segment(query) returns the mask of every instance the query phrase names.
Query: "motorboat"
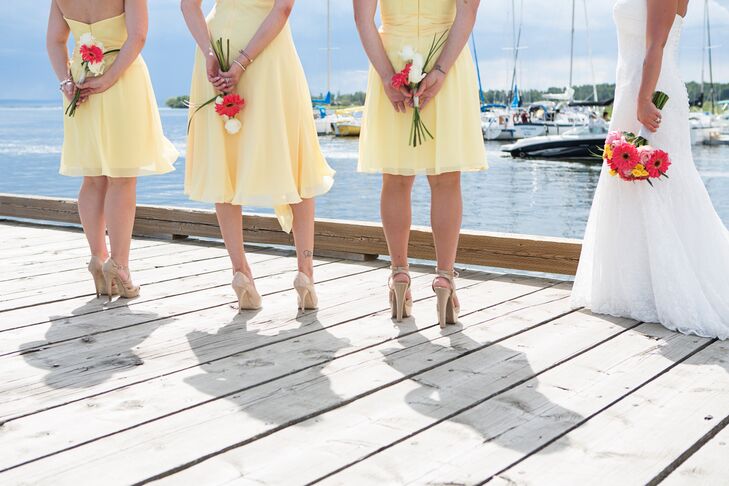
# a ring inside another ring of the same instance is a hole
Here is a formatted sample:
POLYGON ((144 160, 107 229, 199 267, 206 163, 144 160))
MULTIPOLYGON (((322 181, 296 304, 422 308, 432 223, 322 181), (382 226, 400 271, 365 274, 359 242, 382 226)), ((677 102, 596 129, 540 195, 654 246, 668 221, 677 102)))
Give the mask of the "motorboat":
POLYGON ((587 126, 576 127, 561 135, 543 136, 520 140, 513 144, 504 146, 501 151, 509 153, 514 158, 576 159, 600 161, 599 154, 604 145, 608 133, 607 124, 598 120, 587 126))

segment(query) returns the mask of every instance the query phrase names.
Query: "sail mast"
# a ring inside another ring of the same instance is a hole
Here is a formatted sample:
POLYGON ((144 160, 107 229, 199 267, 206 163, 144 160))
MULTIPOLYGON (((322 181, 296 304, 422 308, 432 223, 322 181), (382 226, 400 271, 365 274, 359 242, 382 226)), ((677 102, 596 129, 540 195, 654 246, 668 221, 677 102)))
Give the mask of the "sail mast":
POLYGON ((712 45, 711 36, 711 28, 709 6, 709 0, 705 0, 705 14, 706 22, 707 42, 710 89, 710 98, 712 106, 712 114, 716 114, 716 97, 713 73, 712 45))
POLYGON ((331 23, 331 0, 327 0, 327 94, 331 93, 331 85, 332 63, 332 57, 331 32, 332 28, 331 23))
POLYGON ((572 14, 571 37, 570 62, 570 67, 569 82, 568 89, 571 89, 573 85, 573 78, 574 56, 574 52, 575 30, 575 18, 576 0, 572 0, 572 14))

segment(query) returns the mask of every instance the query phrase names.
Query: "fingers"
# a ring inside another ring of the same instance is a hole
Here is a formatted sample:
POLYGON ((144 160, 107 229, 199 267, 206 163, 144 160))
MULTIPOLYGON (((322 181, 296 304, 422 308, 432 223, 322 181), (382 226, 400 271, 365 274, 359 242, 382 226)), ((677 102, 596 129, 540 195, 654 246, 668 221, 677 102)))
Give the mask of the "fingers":
POLYGON ((404 101, 393 101, 392 103, 394 108, 396 112, 401 113, 399 112, 405 113, 406 109, 404 101))
POLYGON ((406 88, 403 86, 402 85, 399 89, 400 94, 404 96, 406 98, 412 98, 413 96, 413 94, 411 90, 406 88))

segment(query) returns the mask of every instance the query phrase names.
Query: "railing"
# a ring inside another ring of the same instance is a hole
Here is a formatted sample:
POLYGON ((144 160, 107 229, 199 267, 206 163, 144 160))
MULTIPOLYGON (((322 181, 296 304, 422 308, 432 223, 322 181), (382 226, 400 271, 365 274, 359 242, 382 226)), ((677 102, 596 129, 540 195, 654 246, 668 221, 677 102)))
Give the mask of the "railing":
MULTIPOLYGON (((576 272, 581 246, 580 240, 571 239, 472 231, 462 231, 457 259, 458 263, 550 273, 572 275, 576 272)), ((214 211, 145 205, 137 206, 134 234, 149 236, 160 235, 206 237, 221 238, 214 211)), ((388 251, 382 228, 379 224, 322 219, 317 219, 315 227, 315 245, 318 250, 350 253, 372 257, 387 255, 388 251)), ((67 199, 5 194, 0 194, 0 216, 47 221, 80 224, 75 200, 67 199)), ((281 231, 276 218, 272 216, 246 213, 243 218, 246 243, 293 245, 293 237, 281 231)), ((409 253, 412 258, 431 260, 435 259, 431 229, 423 227, 414 227, 411 232, 409 253)))

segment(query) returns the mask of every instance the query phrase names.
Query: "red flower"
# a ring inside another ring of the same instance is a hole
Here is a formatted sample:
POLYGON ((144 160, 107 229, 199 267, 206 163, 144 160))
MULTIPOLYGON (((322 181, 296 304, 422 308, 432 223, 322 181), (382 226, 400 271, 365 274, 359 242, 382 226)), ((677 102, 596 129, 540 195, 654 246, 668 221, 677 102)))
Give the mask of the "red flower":
POLYGON ((238 95, 237 93, 225 95, 220 103, 216 103, 215 108, 217 114, 231 118, 236 116, 241 110, 245 104, 245 100, 238 95))
POLYGON ((649 163, 645 166, 651 178, 658 178, 667 172, 671 164, 669 155, 665 151, 654 149, 649 163))
POLYGON ((102 62, 104 57, 104 54, 101 48, 96 45, 81 45, 79 50, 83 61, 88 63, 95 64, 102 62))
POLYGON ((397 73, 392 77, 391 84, 393 88, 398 89, 409 84, 409 74, 413 63, 408 63, 405 67, 401 72, 397 73))
POLYGON ((626 142, 618 143, 614 146, 612 160, 616 168, 620 171, 630 171, 640 162, 640 158, 638 150, 633 144, 626 142))

